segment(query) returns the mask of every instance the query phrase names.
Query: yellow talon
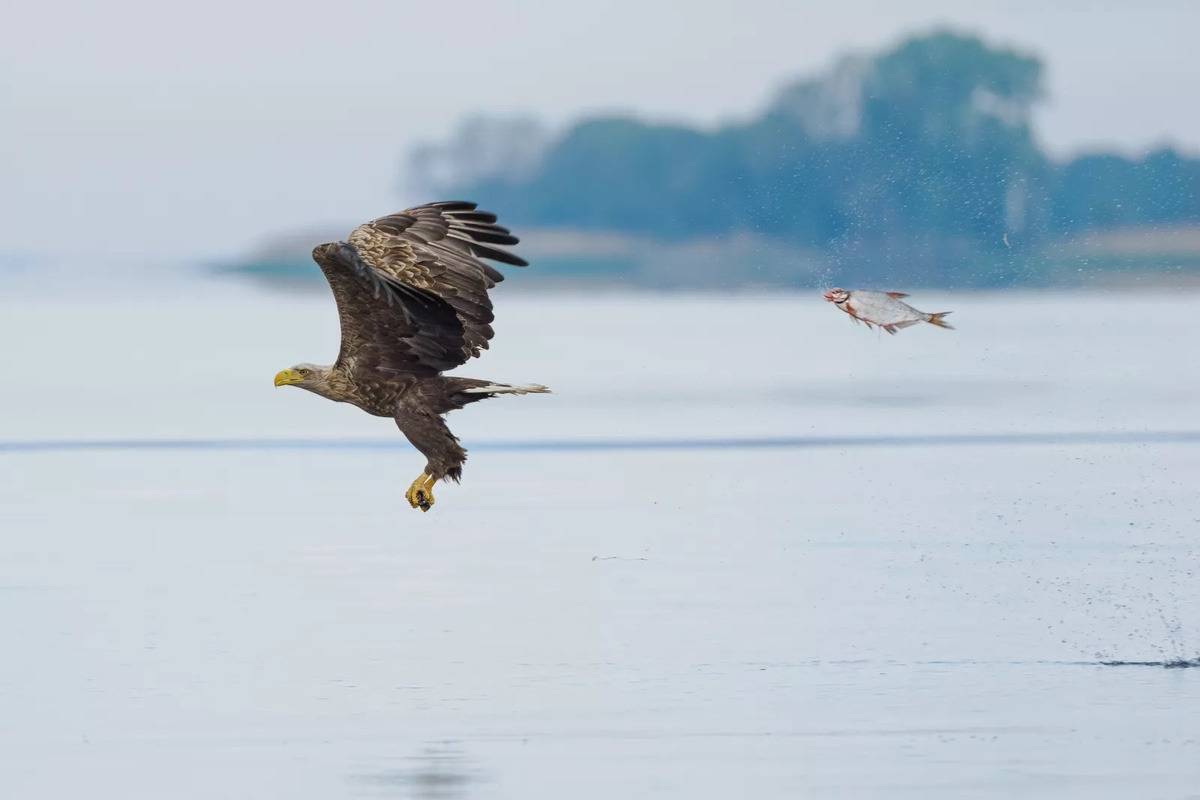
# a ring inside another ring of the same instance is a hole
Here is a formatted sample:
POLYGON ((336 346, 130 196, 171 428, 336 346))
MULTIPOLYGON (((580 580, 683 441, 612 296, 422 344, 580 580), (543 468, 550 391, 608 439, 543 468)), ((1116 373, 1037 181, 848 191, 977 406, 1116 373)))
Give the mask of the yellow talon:
POLYGON ((432 488, 437 479, 423 472, 412 483, 404 495, 406 499, 414 509, 419 508, 425 513, 431 508, 435 501, 432 488))

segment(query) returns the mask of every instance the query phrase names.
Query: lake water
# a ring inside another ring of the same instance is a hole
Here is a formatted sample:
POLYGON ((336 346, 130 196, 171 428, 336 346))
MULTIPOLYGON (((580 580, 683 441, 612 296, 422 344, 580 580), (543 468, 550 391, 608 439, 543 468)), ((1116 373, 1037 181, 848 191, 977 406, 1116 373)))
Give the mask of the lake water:
POLYGON ((1200 383, 1194 345, 1200 293, 927 295, 913 301, 927 310, 954 309, 955 332, 921 326, 892 337, 858 328, 814 294, 529 296, 500 287, 495 347, 461 373, 509 382, 544 381, 558 393, 481 403, 449 418, 472 452, 463 485, 442 487, 429 515, 409 510, 401 494, 424 463, 388 422, 270 382, 278 368, 335 356, 337 323, 326 297, 276 294, 231 284, 178 283, 137 293, 11 291, 0 303, 5 369, 0 391, 0 796, 7 798, 612 798, 617 797, 1200 798, 1200 670, 1102 662, 1172 662, 1200 657, 1200 383))

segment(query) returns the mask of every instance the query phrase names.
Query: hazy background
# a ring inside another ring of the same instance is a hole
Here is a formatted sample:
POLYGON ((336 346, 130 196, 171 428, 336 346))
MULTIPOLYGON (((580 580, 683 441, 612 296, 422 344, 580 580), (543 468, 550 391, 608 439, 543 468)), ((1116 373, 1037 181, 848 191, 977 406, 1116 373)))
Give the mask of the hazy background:
POLYGON ((1057 158, 1100 149, 1136 154, 1166 143, 1194 154, 1200 146, 1200 110, 1194 102, 1200 59, 1194 40, 1200 9, 1188 2, 1124 3, 940 2, 738 3, 599 2, 589 4, 352 2, 339 5, 220 1, 199 5, 118 0, 110 3, 9 4, 0 18, 8 35, 0 57, 0 248, 10 260, 62 255, 169 262, 240 257, 275 233, 354 222, 425 197, 404 184, 407 155, 418 143, 445 139, 467 114, 532 115, 554 129, 595 111, 622 111, 652 119, 711 126, 756 115, 789 80, 820 73, 846 52, 878 53, 910 34, 946 25, 1036 54, 1045 61, 1045 99, 1033 110, 1037 140, 1057 158))

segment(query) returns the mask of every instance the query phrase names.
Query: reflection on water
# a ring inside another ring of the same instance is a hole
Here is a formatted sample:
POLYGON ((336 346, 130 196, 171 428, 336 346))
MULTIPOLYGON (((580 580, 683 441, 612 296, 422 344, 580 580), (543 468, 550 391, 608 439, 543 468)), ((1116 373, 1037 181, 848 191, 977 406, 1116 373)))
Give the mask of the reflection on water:
POLYGON ((479 769, 473 767, 462 752, 457 742, 449 741, 429 745, 420 754, 404 758, 401 766, 372 773, 356 775, 354 780, 373 794, 413 798, 419 800, 450 800, 467 797, 469 786, 485 781, 479 769))

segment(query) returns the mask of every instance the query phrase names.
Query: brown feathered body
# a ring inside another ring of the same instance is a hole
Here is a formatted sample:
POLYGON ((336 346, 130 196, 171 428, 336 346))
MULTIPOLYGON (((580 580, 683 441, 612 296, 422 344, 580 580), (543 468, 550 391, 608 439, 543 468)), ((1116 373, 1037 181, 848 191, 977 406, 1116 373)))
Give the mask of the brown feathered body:
POLYGON ((466 453, 441 416, 475 401, 505 394, 548 392, 540 385, 515 386, 489 381, 440 375, 480 354, 494 334, 491 324, 494 318, 488 293, 504 276, 482 258, 522 267, 527 263, 502 247, 519 241, 496 222, 496 217, 467 202, 431 203, 381 218, 355 228, 346 241, 319 245, 312 254, 331 286, 336 301, 341 329, 341 345, 337 361, 329 368, 302 364, 297 385, 336 401, 351 403, 374 416, 392 417, 405 437, 427 457, 426 473, 436 479, 459 479, 466 453))

